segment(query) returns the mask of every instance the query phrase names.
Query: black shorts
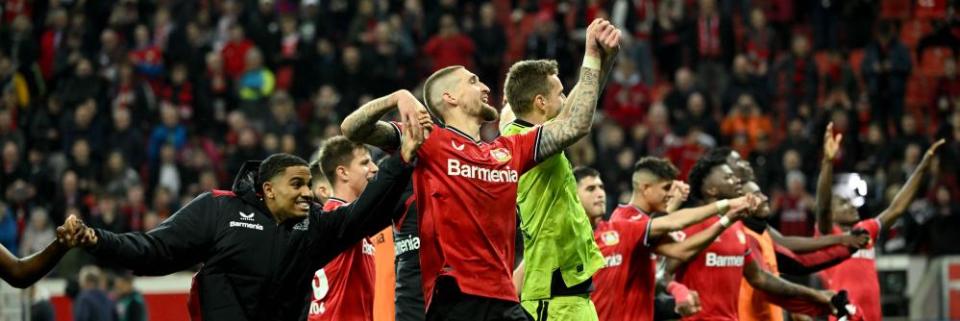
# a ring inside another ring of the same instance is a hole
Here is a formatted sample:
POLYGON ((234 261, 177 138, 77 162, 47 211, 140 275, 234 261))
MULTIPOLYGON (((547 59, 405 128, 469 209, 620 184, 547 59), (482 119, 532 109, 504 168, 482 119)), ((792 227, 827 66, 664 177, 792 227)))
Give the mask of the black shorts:
POLYGON ((426 315, 426 321, 457 321, 461 320, 480 321, 525 321, 532 320, 518 302, 514 302, 476 296, 462 293, 454 279, 450 277, 439 277, 437 281, 431 304, 426 315))

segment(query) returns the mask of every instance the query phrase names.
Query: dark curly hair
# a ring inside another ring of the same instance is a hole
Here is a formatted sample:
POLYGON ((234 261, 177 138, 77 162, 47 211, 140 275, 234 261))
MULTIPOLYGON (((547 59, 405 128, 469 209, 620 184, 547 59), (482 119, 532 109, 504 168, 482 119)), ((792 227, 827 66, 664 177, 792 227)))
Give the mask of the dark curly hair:
POLYGON ((700 201, 704 199, 703 190, 704 183, 707 177, 715 167, 725 165, 727 164, 726 157, 730 154, 729 149, 724 153, 721 148, 717 148, 707 153, 697 161, 689 174, 688 179, 690 187, 690 199, 693 200, 700 201))

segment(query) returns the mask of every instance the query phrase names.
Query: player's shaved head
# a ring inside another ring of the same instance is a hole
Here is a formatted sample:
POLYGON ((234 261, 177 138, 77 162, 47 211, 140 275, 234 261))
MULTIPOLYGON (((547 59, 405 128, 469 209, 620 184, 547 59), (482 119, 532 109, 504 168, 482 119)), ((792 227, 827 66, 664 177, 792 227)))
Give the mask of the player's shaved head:
POLYGON ((444 105, 443 95, 450 92, 457 84, 461 80, 455 75, 457 71, 465 68, 462 66, 457 65, 443 68, 435 72, 428 77, 424 84, 424 89, 423 98, 425 105, 430 113, 435 117, 443 120, 441 111, 444 105))
POLYGON ((678 175, 678 170, 670 161, 662 158, 652 157, 643 157, 635 163, 632 178, 632 182, 635 189, 645 184, 653 184, 664 181, 672 181, 676 179, 678 175))

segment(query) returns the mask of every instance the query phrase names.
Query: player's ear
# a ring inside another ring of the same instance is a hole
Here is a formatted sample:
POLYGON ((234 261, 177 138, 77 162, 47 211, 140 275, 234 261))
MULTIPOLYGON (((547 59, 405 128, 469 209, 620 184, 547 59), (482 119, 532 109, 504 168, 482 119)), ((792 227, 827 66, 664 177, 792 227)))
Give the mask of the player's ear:
POLYGON ((534 98, 533 103, 534 107, 544 114, 547 114, 546 105, 546 98, 542 95, 537 94, 534 98))
POLYGON ((263 196, 266 198, 271 199, 275 197, 274 194, 272 183, 268 180, 262 184, 263 196))
POLYGON ((339 165, 341 166, 337 166, 336 171, 336 173, 338 180, 345 181, 349 179, 349 174, 345 166, 339 165))
POLYGON ((458 104, 457 103, 457 98, 453 96, 450 92, 445 92, 442 94, 442 98, 445 104, 454 105, 458 104))

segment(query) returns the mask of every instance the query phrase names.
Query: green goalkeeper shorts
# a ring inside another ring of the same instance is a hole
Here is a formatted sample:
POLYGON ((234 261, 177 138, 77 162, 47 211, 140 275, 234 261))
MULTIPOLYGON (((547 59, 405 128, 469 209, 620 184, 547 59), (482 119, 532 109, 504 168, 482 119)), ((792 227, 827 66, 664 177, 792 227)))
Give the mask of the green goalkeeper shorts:
POLYGON ((532 316, 534 321, 597 321, 598 317, 596 309, 588 293, 581 296, 559 296, 548 299, 522 301, 521 304, 525 311, 532 316))

